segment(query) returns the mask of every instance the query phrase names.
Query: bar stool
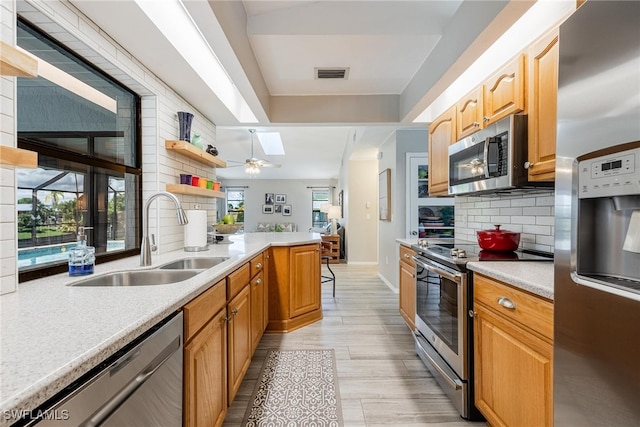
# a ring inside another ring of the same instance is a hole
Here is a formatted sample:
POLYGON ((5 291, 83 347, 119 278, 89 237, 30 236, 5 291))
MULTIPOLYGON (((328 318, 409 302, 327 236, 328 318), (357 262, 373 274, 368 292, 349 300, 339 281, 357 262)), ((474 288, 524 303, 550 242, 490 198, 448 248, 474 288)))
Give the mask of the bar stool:
POLYGON ((321 259, 326 261, 326 265, 331 275, 332 276, 327 276, 321 275, 321 283, 323 283, 331 281, 333 284, 333 292, 332 294, 335 298, 335 290, 336 280, 335 275, 330 266, 332 244, 331 242, 321 241, 321 259))

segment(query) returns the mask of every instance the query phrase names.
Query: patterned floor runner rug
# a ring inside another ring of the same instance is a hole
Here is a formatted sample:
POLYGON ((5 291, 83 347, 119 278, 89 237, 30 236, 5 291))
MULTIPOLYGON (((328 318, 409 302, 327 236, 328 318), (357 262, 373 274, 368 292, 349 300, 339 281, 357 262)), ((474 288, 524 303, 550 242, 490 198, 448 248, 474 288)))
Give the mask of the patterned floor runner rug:
POLYGON ((309 427, 342 427, 343 423, 336 368, 335 354, 333 349, 319 350, 277 350, 271 349, 268 353, 245 415, 242 426, 251 427, 265 426, 276 427, 309 427))

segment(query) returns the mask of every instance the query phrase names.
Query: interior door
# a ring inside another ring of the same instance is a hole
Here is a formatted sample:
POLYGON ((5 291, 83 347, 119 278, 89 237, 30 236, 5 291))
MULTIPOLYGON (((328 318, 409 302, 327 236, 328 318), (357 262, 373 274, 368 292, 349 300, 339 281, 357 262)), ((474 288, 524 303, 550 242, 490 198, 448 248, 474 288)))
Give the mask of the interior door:
POLYGON ((427 153, 407 153, 406 166, 406 187, 407 191, 406 198, 407 207, 406 228, 406 239, 434 237, 441 238, 454 237, 453 228, 454 197, 429 197, 428 188, 429 177, 428 158, 427 153))

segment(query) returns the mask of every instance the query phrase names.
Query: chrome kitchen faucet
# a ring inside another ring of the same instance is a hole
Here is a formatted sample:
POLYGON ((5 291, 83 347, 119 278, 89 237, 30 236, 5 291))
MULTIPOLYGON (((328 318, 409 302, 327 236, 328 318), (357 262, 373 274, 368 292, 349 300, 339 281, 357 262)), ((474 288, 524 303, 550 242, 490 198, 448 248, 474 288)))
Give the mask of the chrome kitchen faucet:
POLYGON ((176 207, 178 223, 183 226, 189 222, 186 214, 182 207, 180 202, 174 194, 164 191, 153 193, 145 203, 144 207, 143 226, 143 233, 141 245, 140 262, 140 266, 147 266, 151 265, 151 252, 156 250, 155 239, 153 234, 151 234, 151 243, 149 239, 149 210, 151 202, 160 196, 164 196, 173 201, 176 207))

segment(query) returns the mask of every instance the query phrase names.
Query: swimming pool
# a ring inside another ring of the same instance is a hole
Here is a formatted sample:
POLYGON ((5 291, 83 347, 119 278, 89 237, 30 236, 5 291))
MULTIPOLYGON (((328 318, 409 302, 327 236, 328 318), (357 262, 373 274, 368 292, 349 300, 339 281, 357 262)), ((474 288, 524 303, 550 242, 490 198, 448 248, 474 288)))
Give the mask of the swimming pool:
MULTIPOLYGON (((68 251, 76 246, 76 242, 70 243, 31 248, 19 249, 18 252, 18 269, 22 268, 56 262, 65 261, 68 259, 68 251)), ((107 251, 124 250, 124 241, 108 241, 107 246, 107 251)))

